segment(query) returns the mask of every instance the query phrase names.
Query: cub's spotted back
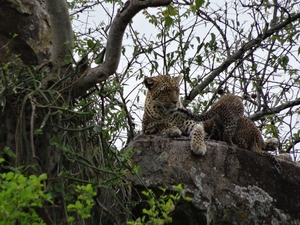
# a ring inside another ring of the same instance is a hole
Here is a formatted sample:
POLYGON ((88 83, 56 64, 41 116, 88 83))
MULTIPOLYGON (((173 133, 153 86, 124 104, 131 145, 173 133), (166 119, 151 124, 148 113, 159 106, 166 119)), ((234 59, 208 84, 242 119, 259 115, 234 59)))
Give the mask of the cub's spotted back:
MULTIPOLYGON (((232 94, 227 94, 229 95, 224 95, 215 103, 212 106, 208 111, 198 115, 189 115, 188 119, 192 119, 198 121, 203 121, 212 120, 214 123, 214 129, 216 129, 219 134, 219 139, 226 142, 230 145, 234 146, 232 139, 235 133, 237 125, 238 120, 243 117, 244 111, 244 106, 240 98, 232 94)), ((177 109, 180 111, 185 112, 185 109, 177 109)))
MULTIPOLYGON (((265 151, 273 150, 278 148, 278 139, 274 138, 269 139, 264 142, 261 133, 252 121, 244 117, 238 118, 236 129, 234 135, 232 136, 232 140, 233 144, 240 148, 251 150, 257 152, 270 158, 272 162, 278 173, 282 173, 282 168, 279 162, 275 157, 275 156, 265 151)), ((223 136, 222 132, 224 132, 223 128, 219 126, 218 129, 213 128, 217 125, 212 121, 208 120, 204 122, 204 127, 205 131, 211 139, 222 140, 221 136, 223 136)), ((197 121, 199 116, 191 113, 187 110, 183 109, 178 109, 182 114, 186 114, 187 118, 191 118, 197 121)))

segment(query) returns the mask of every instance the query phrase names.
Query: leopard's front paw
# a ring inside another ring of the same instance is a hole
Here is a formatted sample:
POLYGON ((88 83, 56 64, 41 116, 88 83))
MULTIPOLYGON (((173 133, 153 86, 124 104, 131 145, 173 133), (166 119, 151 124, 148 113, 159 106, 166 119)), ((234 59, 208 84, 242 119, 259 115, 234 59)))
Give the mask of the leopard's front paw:
POLYGON ((177 137, 181 135, 182 133, 180 129, 176 127, 171 128, 167 129, 162 133, 168 135, 170 137, 177 137))
POLYGON ((204 142, 204 138, 205 134, 203 126, 199 124, 197 124, 197 125, 194 129, 190 135, 191 139, 191 150, 192 150, 194 154, 201 155, 205 155, 205 154, 207 150, 206 146, 204 142))
POLYGON ((192 150, 194 154, 201 155, 205 155, 205 154, 207 150, 206 146, 204 142, 200 142, 194 139, 191 139, 191 150, 192 150))

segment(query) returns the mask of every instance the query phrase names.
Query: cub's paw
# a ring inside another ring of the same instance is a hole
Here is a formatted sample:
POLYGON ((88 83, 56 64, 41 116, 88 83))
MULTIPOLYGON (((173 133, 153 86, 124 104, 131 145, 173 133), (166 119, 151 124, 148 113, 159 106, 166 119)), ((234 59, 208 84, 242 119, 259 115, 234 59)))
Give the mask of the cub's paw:
POLYGON ((169 136, 170 137, 177 137, 181 135, 182 133, 180 129, 176 127, 172 127, 172 128, 167 129, 163 131, 163 134, 165 134, 169 136))
POLYGON ((199 124, 197 124, 193 130, 190 135, 191 139, 190 146, 191 144, 191 150, 192 150, 194 154, 200 155, 204 155, 206 153, 207 149, 205 144, 204 141, 205 134, 203 126, 199 124))
POLYGON ((194 154, 201 155, 205 155, 205 154, 207 150, 206 146, 204 142, 201 142, 191 139, 191 150, 192 150, 194 154))

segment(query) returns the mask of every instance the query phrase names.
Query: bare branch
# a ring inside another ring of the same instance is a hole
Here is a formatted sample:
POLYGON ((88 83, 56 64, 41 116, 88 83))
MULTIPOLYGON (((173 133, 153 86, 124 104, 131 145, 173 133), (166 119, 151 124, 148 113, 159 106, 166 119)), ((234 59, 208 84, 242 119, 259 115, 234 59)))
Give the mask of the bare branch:
POLYGON ((226 48, 227 55, 229 56, 230 54, 230 49, 227 38, 225 33, 222 29, 218 24, 216 20, 212 19, 205 11, 199 9, 197 12, 197 14, 200 18, 205 19, 213 24, 219 32, 222 37, 223 40, 226 48))
POLYGON ((192 101, 198 94, 199 93, 204 90, 205 87, 214 80, 214 78, 224 71, 233 63, 238 60, 242 59, 242 57, 246 52, 252 48, 257 49, 263 40, 267 39, 268 38, 278 31, 282 29, 287 25, 295 21, 300 18, 300 13, 298 13, 293 16, 289 17, 283 22, 276 25, 267 30, 262 34, 260 34, 254 39, 246 43, 238 50, 232 55, 227 58, 221 65, 214 70, 213 70, 211 74, 206 78, 190 92, 190 93, 187 100, 192 101))
POLYGON ((85 92, 85 91, 93 86, 98 83, 105 80, 114 73, 116 72, 120 59, 121 53, 122 41, 125 30, 127 26, 135 15, 143 9, 150 7, 155 7, 167 5, 171 3, 171 0, 145 0, 141 1, 137 0, 132 0, 126 2, 124 6, 117 14, 114 19, 108 35, 107 43, 106 48, 106 54, 104 63, 98 67, 90 69, 85 76, 81 78, 80 82, 76 82, 73 88, 73 93, 75 97, 79 96, 85 92))
POLYGON ((56 62, 63 62, 66 56, 68 56, 73 46, 73 33, 71 24, 68 10, 67 1, 63 0, 46 0, 47 11, 48 11, 50 18, 52 35, 53 49, 51 57, 51 61, 56 62))
POLYGON ((255 113, 248 117, 250 119, 254 121, 259 119, 264 116, 278 113, 283 110, 297 105, 300 105, 300 98, 297 99, 292 101, 290 101, 273 108, 268 109, 255 113))
POLYGON ((299 143, 300 143, 300 139, 299 139, 297 140, 296 140, 292 143, 286 148, 286 152, 290 153, 295 146, 296 145, 299 143))

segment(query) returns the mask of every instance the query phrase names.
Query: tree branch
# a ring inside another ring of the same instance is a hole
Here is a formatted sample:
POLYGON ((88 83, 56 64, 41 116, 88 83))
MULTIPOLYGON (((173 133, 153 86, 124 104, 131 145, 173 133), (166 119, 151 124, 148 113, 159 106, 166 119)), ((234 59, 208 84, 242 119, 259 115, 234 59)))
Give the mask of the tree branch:
POLYGON ((287 102, 276 107, 264 110, 253 114, 248 117, 250 119, 254 121, 259 119, 264 116, 278 113, 283 110, 297 105, 300 105, 300 98, 297 99, 292 101, 287 102))
POLYGON ((300 17, 300 13, 298 13, 293 16, 288 17, 285 21, 279 24, 274 26, 267 30, 262 34, 260 34, 254 39, 245 44, 238 50, 232 55, 227 58, 221 65, 214 70, 213 70, 211 74, 207 77, 198 85, 191 91, 189 95, 187 100, 192 101, 198 94, 199 93, 204 90, 204 88, 208 86, 208 84, 212 82, 214 79, 216 77, 225 70, 234 62, 237 60, 241 59, 241 58, 246 52, 252 48, 258 48, 260 43, 265 40, 271 36, 276 32, 282 29, 287 25, 299 19, 300 17))
POLYGON ((73 32, 71 24, 68 10, 67 1, 63 0, 46 0, 46 5, 48 13, 49 13, 51 26, 52 36, 53 49, 52 54, 50 60, 53 62, 63 62, 66 56, 67 56, 72 52, 70 52, 73 46, 73 32))
POLYGON ((80 82, 76 82, 76 83, 73 87, 73 94, 75 98, 83 94, 87 90, 96 84, 100 82, 105 80, 114 73, 115 73, 119 64, 121 53, 122 41, 125 30, 127 26, 135 15, 143 9, 149 7, 153 7, 164 6, 170 4, 172 0, 131 0, 126 2, 124 6, 117 14, 114 19, 111 27, 109 31, 106 47, 106 53, 105 60, 103 64, 95 68, 90 69, 81 79, 80 82))

